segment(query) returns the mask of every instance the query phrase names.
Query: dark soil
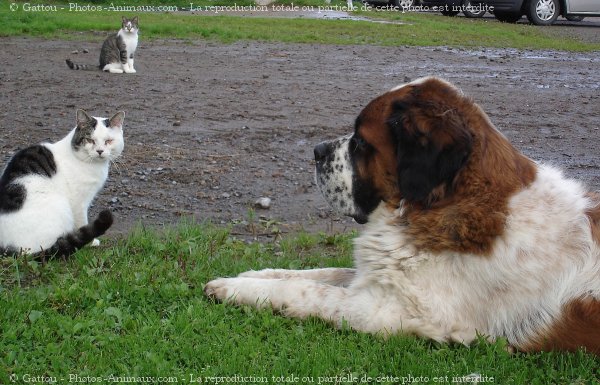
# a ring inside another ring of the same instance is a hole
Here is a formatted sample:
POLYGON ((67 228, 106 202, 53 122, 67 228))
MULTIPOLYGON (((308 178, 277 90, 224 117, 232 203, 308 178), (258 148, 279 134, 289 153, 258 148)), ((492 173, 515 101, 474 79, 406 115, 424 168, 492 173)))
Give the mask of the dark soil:
MULTIPOLYGON (((208 42, 146 41, 142 38, 136 59, 137 74, 124 75, 69 70, 63 61, 69 56, 76 62, 96 63, 101 42, 58 41, 24 38, 0 39, 0 162, 19 148, 43 140, 59 140, 75 125, 75 108, 83 108, 97 116, 107 116, 123 108, 126 112, 125 126, 126 146, 122 159, 112 168, 108 182, 95 203, 94 212, 109 206, 118 218, 111 234, 125 232, 138 222, 154 225, 171 224, 187 216, 222 224, 238 223, 235 232, 249 232, 250 209, 256 210, 256 219, 273 220, 284 233, 301 229, 339 231, 356 226, 351 219, 341 218, 331 211, 315 187, 313 172, 313 146, 321 141, 351 132, 355 116, 372 98, 398 84, 427 75, 439 75, 458 85, 487 111, 491 119, 519 149, 534 159, 563 167, 567 175, 583 180, 592 190, 600 187, 600 54, 502 50, 493 49, 477 51, 463 49, 306 45, 248 42, 229 45, 208 42), (255 201, 262 196, 273 199, 269 210, 254 208, 255 201)), ((258 232, 270 232, 265 226, 258 226, 258 232)))

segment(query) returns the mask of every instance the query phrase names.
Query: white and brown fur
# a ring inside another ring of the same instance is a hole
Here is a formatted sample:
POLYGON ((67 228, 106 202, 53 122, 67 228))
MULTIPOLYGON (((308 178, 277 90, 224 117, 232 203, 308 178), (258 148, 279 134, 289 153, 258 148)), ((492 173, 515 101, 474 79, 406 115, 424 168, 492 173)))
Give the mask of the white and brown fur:
POLYGON ((139 29, 138 22, 138 16, 131 19, 122 16, 122 24, 121 28, 118 32, 107 37, 104 42, 100 53, 99 66, 75 63, 70 59, 66 59, 67 66, 74 70, 99 70, 112 73, 136 73, 134 66, 134 56, 138 43, 138 33, 139 29))
POLYGON ((318 185, 328 201, 342 212, 368 224, 354 243, 355 269, 277 270, 250 271, 233 278, 217 279, 206 284, 205 292, 216 299, 261 307, 268 306, 292 317, 318 316, 339 326, 346 324, 359 331, 375 333, 408 333, 440 341, 453 341, 469 344, 480 334, 492 340, 504 336, 514 348, 524 351, 584 349, 600 355, 600 209, 598 196, 588 193, 581 183, 567 178, 556 168, 534 162, 518 152, 493 125, 481 108, 448 82, 435 78, 425 78, 396 88, 373 100, 358 116, 354 133, 350 136, 315 147, 318 185))

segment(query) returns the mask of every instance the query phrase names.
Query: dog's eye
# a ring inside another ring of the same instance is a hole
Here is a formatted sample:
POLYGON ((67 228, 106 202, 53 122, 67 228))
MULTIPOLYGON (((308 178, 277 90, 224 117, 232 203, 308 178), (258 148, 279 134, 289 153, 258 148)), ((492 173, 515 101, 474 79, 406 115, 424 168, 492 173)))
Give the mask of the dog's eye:
POLYGON ((352 148, 354 150, 361 150, 367 147, 369 145, 368 144, 363 138, 354 136, 351 140, 352 148))

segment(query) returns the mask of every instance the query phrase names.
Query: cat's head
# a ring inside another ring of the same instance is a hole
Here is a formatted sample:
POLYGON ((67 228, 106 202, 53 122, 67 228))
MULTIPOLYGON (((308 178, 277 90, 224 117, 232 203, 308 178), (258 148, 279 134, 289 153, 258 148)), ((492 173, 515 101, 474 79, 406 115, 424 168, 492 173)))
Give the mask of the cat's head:
POLYGON ((78 109, 76 114, 77 124, 71 142, 72 147, 75 154, 80 160, 87 162, 106 162, 114 160, 121 154, 124 147, 123 130, 124 112, 122 111, 117 113, 110 119, 89 116, 84 110, 78 109))
POLYGON ((136 16, 131 19, 129 19, 123 16, 122 19, 122 30, 129 33, 137 33, 138 29, 139 29, 138 22, 138 17, 136 16))

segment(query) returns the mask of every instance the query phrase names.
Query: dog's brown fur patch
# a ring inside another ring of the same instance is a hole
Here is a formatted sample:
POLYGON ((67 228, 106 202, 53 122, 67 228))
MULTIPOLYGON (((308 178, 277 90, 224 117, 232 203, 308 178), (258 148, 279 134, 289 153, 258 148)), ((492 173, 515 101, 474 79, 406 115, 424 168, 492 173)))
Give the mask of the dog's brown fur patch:
POLYGON ((470 148, 470 153, 464 166, 458 171, 451 184, 439 184, 431 190, 425 202, 408 202, 406 214, 407 233, 412 236, 414 245, 420 248, 436 252, 447 250, 476 253, 482 255, 489 253, 496 238, 502 234, 508 213, 508 201, 512 195, 530 184, 535 179, 536 167, 531 160, 519 153, 493 125, 481 108, 451 85, 438 79, 429 79, 422 83, 408 86, 387 93, 375 99, 361 112, 358 133, 375 148, 373 154, 358 164, 359 175, 369 176, 387 204, 398 206, 403 197, 400 191, 397 170, 397 147, 388 120, 393 112, 394 104, 402 103, 405 108, 402 117, 402 130, 416 138, 418 145, 430 145, 443 151, 455 148, 460 150, 470 148))
POLYGON ((581 299, 572 301, 564 306, 561 314, 561 318, 554 323, 549 330, 537 337, 536 341, 527 346, 523 347, 523 351, 544 351, 557 350, 576 351, 580 348, 585 348, 588 353, 600 354, 600 317, 600 301, 590 298, 583 298, 581 299))

